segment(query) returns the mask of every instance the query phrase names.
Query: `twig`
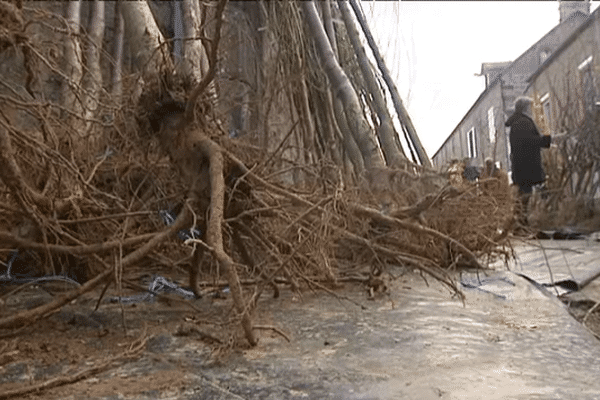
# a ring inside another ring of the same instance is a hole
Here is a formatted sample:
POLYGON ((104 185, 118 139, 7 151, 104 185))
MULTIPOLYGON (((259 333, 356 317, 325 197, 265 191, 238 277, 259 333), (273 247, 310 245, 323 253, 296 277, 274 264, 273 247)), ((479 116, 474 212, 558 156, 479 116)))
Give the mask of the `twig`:
POLYGON ((50 276, 38 278, 34 278, 26 282, 12 290, 0 296, 0 301, 21 291, 25 289, 30 286, 38 284, 45 281, 50 281, 54 280, 57 281, 61 281, 76 285, 77 286, 82 286, 77 282, 66 277, 58 275, 60 276, 50 276))
POLYGON ((94 222, 100 221, 108 219, 116 219, 129 217, 136 216, 144 216, 156 214, 155 212, 151 211, 138 211, 134 212, 122 213, 117 214, 105 215, 94 217, 76 219, 68 220, 56 220, 57 223, 66 225, 69 224, 74 224, 94 222))
POLYGON ((279 206, 273 206, 271 207, 263 207, 249 210, 245 210, 233 217, 228 218, 224 219, 224 223, 230 223, 238 221, 242 222, 245 217, 264 214, 269 215, 273 214, 273 211, 279 210, 283 207, 279 206))
POLYGON ((420 270, 432 276, 449 287, 464 301, 464 296, 460 290, 453 282, 450 276, 446 272, 436 265, 431 260, 421 257, 408 254, 403 254, 373 243, 367 239, 352 233, 342 228, 333 227, 333 229, 341 235, 349 239, 371 248, 388 257, 411 265, 420 270), (425 264, 431 265, 431 267, 426 266, 425 264))
POLYGON ((554 280, 552 271, 546 251, 539 240, 538 238, 538 242, 542 251, 543 256, 549 273, 551 285, 554 289, 556 293, 557 296, 559 296, 559 293, 554 280))
POLYGON ((221 37, 221 28, 223 21, 223 13, 228 0, 220 0, 216 9, 216 25, 213 39, 210 42, 210 52, 208 56, 209 66, 207 73, 194 89, 191 92, 187 102, 184 117, 184 121, 192 121, 194 107, 197 99, 214 79, 216 72, 216 68, 219 42, 221 37))
POLYGON ((288 335, 287 335, 277 327, 269 325, 254 325, 253 327, 254 329, 263 330, 271 330, 277 333, 283 337, 288 341, 286 342, 291 342, 291 340, 288 335))
MULTIPOLYGON (((152 291, 154 292, 150 292, 152 295, 159 299, 163 299, 171 302, 175 302, 182 303, 186 305, 195 311, 199 313, 206 312, 200 308, 199 308, 194 305, 188 300, 172 295, 164 293, 156 292, 152 291)), ((143 292, 148 292, 148 288, 131 281, 127 279, 123 278, 123 282, 130 288, 143 292)), ((227 284, 223 284, 223 286, 227 286, 227 284)))
MULTIPOLYGON (((577 254, 581 254, 585 253, 585 251, 571 248, 559 247, 547 246, 543 247, 547 250, 557 250, 565 252, 572 252, 577 254)), ((530 246, 541 248, 543 246, 538 238, 537 242, 539 243, 532 242, 529 240, 524 239, 519 237, 515 237, 511 239, 517 241, 530 246)))
POLYGON ((600 301, 597 301, 594 306, 587 311, 582 321, 582 322, 585 326, 585 324, 590 315, 599 307, 600 307, 600 301))
POLYGON ((93 168, 88 178, 85 182, 85 183, 89 185, 93 178, 97 170, 104 162, 108 158, 109 154, 108 152, 105 152, 101 159, 100 160, 93 168))
MULTIPOLYGON (((8 328, 17 327, 39 319, 51 312, 61 307, 98 286, 107 279, 114 273, 114 265, 113 268, 106 268, 103 272, 87 282, 78 289, 57 297, 51 302, 32 309, 28 310, 6 317, 0 319, 0 328, 8 328)), ((139 261, 158 245, 186 226, 188 222, 189 214, 188 208, 184 207, 174 224, 163 231, 157 234, 144 245, 127 255, 122 261, 123 269, 139 261)))
POLYGON ((25 325, 8 333, 0 334, 0 339, 5 339, 9 338, 14 337, 22 333, 25 329, 31 325, 30 323, 29 325, 25 325))
POLYGON ((295 127, 296 127, 300 120, 296 120, 291 127, 288 132, 281 141, 278 146, 271 154, 267 160, 262 163, 262 167, 267 167, 270 162, 281 149, 282 148, 284 144, 294 131, 295 127))
POLYGON ((323 199, 318 203, 309 208, 304 212, 301 214, 294 220, 288 225, 286 227, 282 232, 282 236, 290 229, 294 226, 300 221, 316 209, 324 210, 321 208, 335 197, 332 195, 323 199))
POLYGON ((316 286, 320 289, 339 299, 348 301, 349 302, 359 307, 363 310, 367 310, 367 307, 360 303, 352 299, 347 296, 341 295, 323 285, 304 276, 301 277, 305 280, 310 284, 316 286))
POLYGON ((245 164, 234 155, 228 151, 224 151, 224 154, 240 168, 244 174, 247 174, 249 178, 250 178, 260 185, 276 193, 296 201, 301 204, 310 207, 314 206, 314 204, 307 200, 283 188, 277 186, 266 181, 248 169, 245 164))
POLYGON ((361 214, 366 215, 374 219, 378 220, 401 227, 415 233, 421 233, 441 239, 448 243, 453 245, 462 253, 467 257, 474 267, 481 269, 487 269, 481 265, 474 254, 462 244, 456 240, 440 232, 433 229, 400 220, 396 218, 389 217, 377 211, 358 204, 350 204, 349 207, 354 211, 361 214))
POLYGON ((39 393, 46 390, 57 387, 74 383, 105 371, 111 368, 117 362, 137 357, 143 349, 149 339, 145 337, 135 346, 120 354, 98 365, 83 370, 73 374, 68 374, 47 380, 38 384, 21 388, 10 390, 0 394, 0 399, 7 399, 32 393, 39 393))
POLYGON ((17 237, 8 232, 0 232, 0 242, 20 248, 43 251, 47 249, 51 252, 76 255, 82 255, 96 253, 103 253, 117 248, 122 245, 125 248, 150 240, 156 236, 156 233, 143 234, 138 236, 132 237, 122 240, 115 240, 107 242, 85 245, 73 246, 49 244, 46 245, 17 237))
POLYGON ((123 295, 122 294, 123 265, 123 249, 120 245, 118 257, 115 253, 114 261, 115 277, 115 283, 118 297, 118 301, 120 308, 121 312, 121 316, 124 332, 127 337, 128 332, 125 314, 125 309, 121 300, 123 295))

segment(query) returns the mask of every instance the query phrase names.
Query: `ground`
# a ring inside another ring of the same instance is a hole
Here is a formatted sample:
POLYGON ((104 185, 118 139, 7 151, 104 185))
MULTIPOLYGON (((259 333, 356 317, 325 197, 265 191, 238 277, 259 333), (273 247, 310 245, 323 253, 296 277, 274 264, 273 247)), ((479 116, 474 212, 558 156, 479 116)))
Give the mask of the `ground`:
MULTIPOLYGON (((193 309, 208 310, 202 316, 208 320, 219 312, 228 313, 226 299, 178 300, 177 296, 152 302, 121 305, 117 302, 108 301, 117 294, 109 289, 98 310, 93 312, 100 295, 99 291, 84 295, 55 314, 13 334, 4 330, 4 337, 0 341, 0 385, 0 393, 23 386, 23 382, 12 383, 27 372, 23 370, 30 366, 36 366, 36 373, 29 376, 30 384, 64 374, 71 366, 75 371, 104 365, 114 358, 114 362, 101 369, 105 371, 115 367, 130 359, 139 358, 141 351, 128 351, 138 346, 147 352, 161 346, 161 338, 176 336, 188 336, 193 341, 204 343, 203 347, 208 355, 222 348, 233 346, 216 342, 224 338, 218 333, 202 337, 197 324, 200 313, 193 309)), ((94 380, 64 386, 45 392, 39 396, 30 394, 30 398, 61 399, 73 394, 85 393, 88 398, 107 396, 114 393, 117 387, 125 396, 155 390, 162 391, 184 381, 183 372, 175 370, 144 375, 143 379, 125 378, 115 376, 110 379, 94 380)), ((3 299, 4 303, 4 313, 32 307, 51 300, 53 295, 64 289, 64 284, 53 283, 34 286, 3 299)), ((2 296, 15 287, 0 287, 2 296)), ((133 293, 125 290, 124 296, 133 293)), ((240 341, 239 349, 245 345, 240 341)))
POLYGON ((586 318, 584 325, 600 340, 600 311, 598 307, 597 308, 598 303, 590 300, 584 300, 582 301, 572 302, 568 302, 570 312, 577 321, 583 323, 584 318, 586 318))
MULTIPOLYGON (((255 319, 260 339, 259 346, 250 349, 237 326, 222 326, 202 323, 229 315, 231 306, 226 294, 217 297, 210 295, 191 301, 179 301, 176 296, 154 302, 123 305, 106 301, 117 294, 112 290, 108 291, 98 310, 92 314, 100 292, 87 294, 48 318, 17 332, 1 331, 0 348, 0 399, 12 390, 35 385, 50 379, 67 380, 80 374, 81 380, 43 391, 14 397, 28 399, 139 399, 162 398, 185 399, 277 399, 332 398, 318 393, 331 393, 332 386, 353 392, 349 385, 361 380, 368 385, 384 385, 387 368, 383 358, 375 353, 397 346, 419 347, 423 328, 433 336, 467 334, 459 325, 466 315, 463 306, 446 291, 436 292, 423 309, 417 310, 415 305, 424 304, 424 294, 431 290, 421 277, 411 272, 399 270, 390 285, 391 294, 377 293, 372 301, 366 288, 358 284, 347 284, 332 294, 305 292, 299 295, 283 289, 281 298, 273 299, 265 295, 255 319), (444 326, 441 315, 438 319, 439 335, 432 331, 423 310, 432 310, 432 317, 440 313, 458 322, 444 326), (348 362, 342 371, 327 366, 327 358, 335 355, 348 362), (423 319, 423 325, 411 327, 411 314, 423 319), (389 316, 394 312, 401 316, 400 326, 389 316), (445 311, 439 305, 452 304, 452 310, 445 311), (301 363, 304 375, 294 367, 301 363), (362 335, 367 339, 353 340, 362 335)), ((58 285, 31 286, 15 295, 4 296, 11 287, 0 287, 2 314, 46 302, 61 289, 58 285)), ((543 324, 518 322, 514 313, 502 313, 496 319, 503 321, 500 330, 483 329, 481 333, 482 344, 488 346, 509 341, 511 336, 539 332, 543 324)), ((442 388, 418 387, 419 379, 414 378, 414 385, 408 381, 402 390, 425 394, 424 398, 444 398, 442 388)), ((571 311, 581 320, 593 302, 573 301, 571 311)), ((586 326, 600 335, 600 313, 596 311, 586 320, 586 326)), ((423 353, 436 346, 432 338, 423 342, 423 353)), ((344 398, 381 398, 359 396, 351 397, 344 398)), ((419 357, 413 354, 415 366, 419 357)))

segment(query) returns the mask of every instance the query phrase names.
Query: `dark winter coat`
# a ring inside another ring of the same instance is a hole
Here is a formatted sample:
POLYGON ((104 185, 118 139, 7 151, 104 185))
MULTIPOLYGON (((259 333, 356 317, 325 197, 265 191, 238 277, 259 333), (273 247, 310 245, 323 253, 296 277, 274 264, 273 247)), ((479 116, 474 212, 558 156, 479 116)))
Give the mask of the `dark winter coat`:
POLYGON ((505 125, 510 128, 511 164, 512 162, 512 178, 513 182, 520 186, 531 186, 545 182, 545 174, 542 166, 540 149, 549 147, 551 143, 551 136, 541 136, 533 120, 527 115, 520 113, 515 113, 506 121, 505 125))

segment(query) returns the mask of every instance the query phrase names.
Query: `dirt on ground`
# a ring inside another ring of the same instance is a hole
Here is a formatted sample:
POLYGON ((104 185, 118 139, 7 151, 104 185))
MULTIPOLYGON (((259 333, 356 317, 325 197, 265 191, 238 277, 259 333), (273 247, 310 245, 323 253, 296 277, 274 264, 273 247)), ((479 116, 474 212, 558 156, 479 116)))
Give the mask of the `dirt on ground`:
POLYGON ((574 318, 594 334, 595 337, 600 340, 600 303, 589 299, 572 301, 568 300, 562 300, 568 306, 569 312, 574 318))
MULTIPOLYGON (((186 374, 190 369, 214 366, 226 366, 230 358, 241 351, 251 358, 252 352, 234 320, 229 321, 232 309, 227 291, 217 291, 195 300, 186 300, 174 294, 163 295, 151 302, 121 304, 114 300, 118 293, 110 288, 105 294, 97 311, 93 311, 98 302, 100 292, 87 294, 51 316, 15 332, 5 330, 0 333, 0 398, 46 399, 109 398, 117 393, 128 398, 179 395, 192 384, 186 374), (202 366, 190 364, 190 353, 202 361, 202 366), (128 362, 144 360, 142 364, 130 368, 128 362), (39 391, 19 393, 37 386, 39 391), (128 373, 119 372, 119 368, 127 365, 128 373), (178 350, 173 354, 174 342, 178 350), (215 324, 220 319, 224 325, 215 324)), ((30 286, 20 292, 5 296, 16 287, 0 286, 1 313, 12 313, 19 309, 27 309, 48 301, 66 288, 55 282, 30 286)), ((372 295, 379 308, 392 301, 383 293, 369 293, 366 287, 358 287, 356 283, 347 285, 331 294, 322 294, 324 310, 329 302, 339 303, 356 297, 356 293, 363 293, 362 297, 366 302, 372 295)), ((268 311, 264 311, 254 320, 262 343, 290 340, 290 335, 280 321, 275 321, 268 311)), ((571 312, 580 322, 597 303, 578 301, 571 304, 571 312)), ((587 316, 585 326, 598 337, 600 333, 600 311, 596 308, 587 316)), ((410 289, 410 284, 403 275, 391 277, 395 288, 410 289)), ((287 290, 282 294, 286 302, 297 302, 302 295, 292 293, 287 290)), ((130 290, 123 290, 123 297, 140 293, 130 290)), ((144 283, 150 277, 139 277, 144 283)), ((361 307, 350 302, 351 307, 361 307)), ((305 321, 310 325, 316 321, 305 321)))
MULTIPOLYGON (((221 363, 231 352, 247 347, 247 343, 237 332, 238 324, 232 325, 226 321, 231 311, 231 304, 225 293, 195 300, 187 300, 175 294, 163 294, 152 300, 126 304, 117 302, 117 292, 109 289, 95 312, 101 291, 82 296, 58 312, 27 327, 14 331, 4 330, 0 332, 0 399, 7 398, 8 393, 36 385, 56 384, 56 388, 14 397, 34 399, 63 399, 74 395, 89 398, 100 398, 118 393, 127 396, 155 391, 163 393, 171 388, 179 388, 186 385, 185 367, 159 371, 148 371, 139 377, 105 376, 101 379, 93 377, 162 347, 161 341, 171 337, 189 337, 191 341, 202 344, 207 357, 221 363), (223 326, 214 325, 219 320, 225 321, 223 326)), ((18 310, 29 309, 49 301, 67 288, 65 283, 52 282, 32 285, 15 294, 9 294, 16 286, 0 286, 0 308, 2 314, 8 315, 18 310)), ((131 290, 122 290, 123 297, 140 294, 131 290)))

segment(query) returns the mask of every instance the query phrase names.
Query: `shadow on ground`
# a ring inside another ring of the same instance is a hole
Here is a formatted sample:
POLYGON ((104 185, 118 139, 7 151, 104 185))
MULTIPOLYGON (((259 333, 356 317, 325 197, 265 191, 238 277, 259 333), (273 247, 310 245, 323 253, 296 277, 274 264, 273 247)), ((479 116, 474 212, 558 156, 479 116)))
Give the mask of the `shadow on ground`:
MULTIPOLYGON (((41 399, 270 399, 499 399, 600 398, 600 388, 588 377, 600 375, 600 347, 591 332, 571 316, 567 307, 549 290, 542 290, 520 274, 525 271, 532 276, 538 266, 534 250, 523 246, 517 249, 518 261, 508 272, 503 268, 480 276, 463 274, 463 282, 482 282, 486 285, 464 285, 466 300, 464 304, 436 282, 396 269, 390 292, 370 300, 362 287, 350 285, 336 292, 337 296, 307 292, 299 296, 284 291, 279 299, 263 298, 256 321, 261 342, 254 348, 248 348, 231 328, 203 325, 203 316, 225 315, 230 312, 230 301, 211 297, 185 302, 169 300, 120 306, 116 303, 103 303, 98 311, 92 313, 98 294, 82 298, 46 320, 0 341, 0 395, 50 379, 64 379, 81 374, 79 381, 18 398, 41 399)), ((3 312, 30 307, 49 300, 56 293, 47 288, 34 287, 8 299, 3 312)), ((598 244, 579 244, 586 248, 567 251, 571 260, 598 252, 598 244)), ((545 245, 549 248, 563 242, 555 241, 545 245)))

